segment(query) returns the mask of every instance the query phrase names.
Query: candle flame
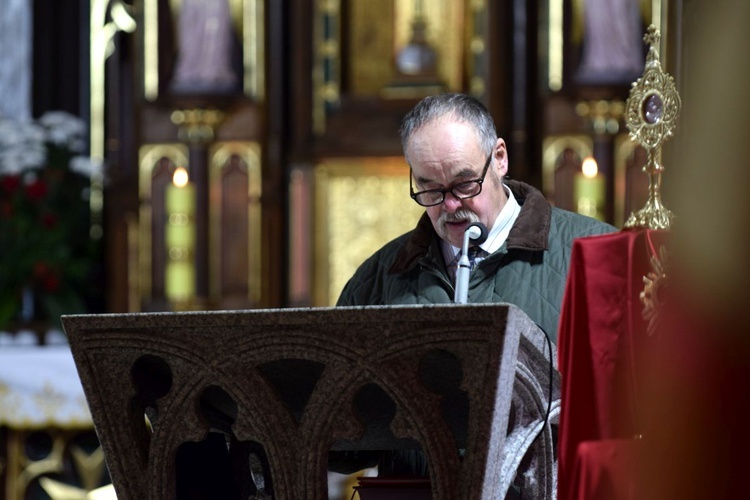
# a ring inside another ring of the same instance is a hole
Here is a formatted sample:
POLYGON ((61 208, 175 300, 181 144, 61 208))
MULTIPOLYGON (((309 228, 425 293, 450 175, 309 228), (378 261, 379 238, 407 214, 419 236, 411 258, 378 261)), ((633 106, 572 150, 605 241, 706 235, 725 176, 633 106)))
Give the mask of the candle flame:
POLYGON ((593 157, 589 156, 583 160, 582 167, 582 171, 584 176, 588 178, 593 178, 597 176, 598 172, 598 166, 596 161, 593 157))
POLYGON ((178 167, 175 171, 173 175, 173 183, 176 187, 180 188, 185 187, 188 183, 189 179, 187 170, 183 167, 178 167))

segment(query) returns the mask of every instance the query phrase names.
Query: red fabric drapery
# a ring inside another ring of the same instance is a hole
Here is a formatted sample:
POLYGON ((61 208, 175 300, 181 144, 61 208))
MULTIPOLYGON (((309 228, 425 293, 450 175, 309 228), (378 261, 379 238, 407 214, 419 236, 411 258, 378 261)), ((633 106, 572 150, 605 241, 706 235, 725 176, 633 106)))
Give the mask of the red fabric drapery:
MULTIPOLYGON (((627 474, 619 474, 630 461, 630 441, 643 431, 638 401, 641 390, 641 354, 646 344, 653 340, 648 333, 640 295, 644 288, 644 278, 652 270, 652 257, 659 255, 659 247, 665 243, 667 232, 644 230, 628 230, 617 233, 578 239, 573 244, 570 268, 562 308, 558 338, 559 369, 562 375, 562 407, 560 429, 558 483, 558 497, 562 499, 597 498, 629 498, 612 496, 612 481, 628 481, 627 474)), ((627 484, 617 491, 628 491, 627 484)))

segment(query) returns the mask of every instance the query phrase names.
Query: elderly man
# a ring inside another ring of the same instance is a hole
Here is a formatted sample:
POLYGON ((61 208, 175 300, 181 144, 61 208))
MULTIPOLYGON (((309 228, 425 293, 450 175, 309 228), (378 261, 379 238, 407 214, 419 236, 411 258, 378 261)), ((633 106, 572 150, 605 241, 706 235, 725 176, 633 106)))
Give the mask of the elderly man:
POLYGON ((339 306, 444 303, 453 302, 456 270, 466 229, 472 222, 481 222, 488 230, 488 238, 472 252, 473 264, 468 286, 468 303, 506 302, 517 305, 555 342, 560 309, 569 262, 571 245, 574 238, 614 231, 614 226, 551 206, 540 191, 527 184, 507 179, 508 154, 504 140, 498 137, 493 121, 486 107, 474 98, 461 94, 443 94, 424 98, 404 119, 400 130, 405 157, 411 169, 411 197, 427 210, 415 229, 388 243, 362 264, 344 288, 338 302, 339 306))

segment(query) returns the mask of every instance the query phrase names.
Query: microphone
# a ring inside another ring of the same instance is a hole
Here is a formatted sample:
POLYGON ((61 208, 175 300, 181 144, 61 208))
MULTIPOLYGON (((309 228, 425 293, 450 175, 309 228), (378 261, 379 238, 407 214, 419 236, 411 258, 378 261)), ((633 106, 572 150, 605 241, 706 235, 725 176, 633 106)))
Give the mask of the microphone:
POLYGON ((468 255, 469 241, 473 242, 476 246, 487 240, 488 234, 487 226, 479 222, 474 222, 468 226, 464 234, 462 250, 458 265, 456 272, 456 281, 455 288, 454 303, 461 304, 467 303, 468 297, 468 282, 471 269, 468 255))

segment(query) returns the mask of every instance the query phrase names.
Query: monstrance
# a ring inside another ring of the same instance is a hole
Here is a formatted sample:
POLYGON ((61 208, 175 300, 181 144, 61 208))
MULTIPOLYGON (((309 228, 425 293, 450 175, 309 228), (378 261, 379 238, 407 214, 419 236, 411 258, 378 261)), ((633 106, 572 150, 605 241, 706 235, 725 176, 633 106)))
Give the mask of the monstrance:
POLYGON ((650 45, 643 75, 633 84, 626 104, 625 119, 632 140, 642 146, 647 152, 647 162, 643 169, 649 175, 649 198, 643 208, 631 214, 625 223, 624 228, 670 229, 674 217, 673 213, 664 206, 661 199, 661 176, 664 168, 661 162, 661 149, 663 142, 673 135, 681 104, 678 92, 675 87, 673 77, 662 69, 657 48, 660 38, 660 32, 651 24, 643 40, 650 45))

